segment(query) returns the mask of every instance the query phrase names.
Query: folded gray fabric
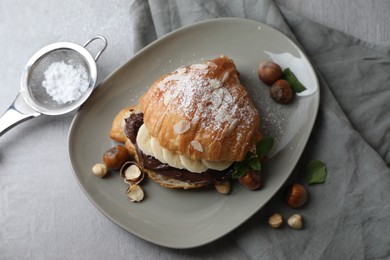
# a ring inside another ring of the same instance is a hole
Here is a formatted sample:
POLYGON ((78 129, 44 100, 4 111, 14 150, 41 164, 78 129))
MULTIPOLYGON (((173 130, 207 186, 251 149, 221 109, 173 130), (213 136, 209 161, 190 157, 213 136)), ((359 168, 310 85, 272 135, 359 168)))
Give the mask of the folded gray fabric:
POLYGON ((328 28, 311 23, 292 13, 287 10, 282 10, 291 28, 312 59, 317 68, 324 77, 347 117, 351 122, 353 126, 361 135, 379 154, 387 163, 390 162, 390 131, 390 117, 387 115, 390 110, 390 103, 388 102, 390 95, 390 73, 386 73, 390 68, 390 60, 389 49, 366 43, 358 39, 352 37, 348 37, 344 34, 328 28))
POLYGON ((327 164, 328 176, 325 184, 307 187, 310 194, 310 201, 303 209, 293 210, 282 204, 281 191, 262 209, 248 221, 228 235, 208 245, 199 248, 187 250, 175 250, 162 248, 163 255, 173 253, 182 257, 216 258, 291 259, 341 259, 390 258, 390 207, 388 201, 390 197, 390 171, 386 164, 390 159, 389 145, 390 115, 387 115, 390 110, 390 71, 389 51, 366 43, 344 34, 309 21, 287 10, 280 10, 272 1, 262 0, 234 1, 185 1, 161 0, 159 1, 133 1, 130 15, 133 37, 131 44, 134 53, 157 38, 175 29, 201 20, 222 17, 242 17, 266 23, 281 31, 294 40, 307 52, 318 72, 321 88, 321 103, 316 123, 309 142, 299 163, 288 181, 304 183, 302 173, 304 168, 311 159, 319 159, 327 164), (279 212, 286 216, 296 213, 303 215, 305 220, 304 229, 299 231, 288 228, 275 230, 268 227, 267 220, 273 212, 279 212))

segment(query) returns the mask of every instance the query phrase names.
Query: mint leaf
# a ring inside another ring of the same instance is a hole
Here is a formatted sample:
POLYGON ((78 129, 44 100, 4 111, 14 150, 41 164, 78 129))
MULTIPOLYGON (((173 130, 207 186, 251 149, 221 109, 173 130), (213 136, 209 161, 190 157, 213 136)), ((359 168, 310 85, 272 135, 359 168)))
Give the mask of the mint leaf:
POLYGON ((301 82, 300 82, 292 71, 288 68, 286 68, 283 72, 283 78, 285 78, 289 83, 291 87, 294 92, 299 93, 307 89, 306 88, 301 82))
POLYGON ((234 170, 232 174, 232 178, 234 179, 238 179, 244 175, 245 175, 246 172, 248 167, 247 165, 241 162, 236 162, 234 165, 234 170))
POLYGON ((256 171, 260 171, 261 169, 261 164, 258 158, 256 157, 254 158, 253 158, 249 161, 249 165, 252 169, 256 171))
POLYGON ((305 179, 306 181, 309 185, 314 184, 324 183, 327 175, 326 166, 322 161, 318 160, 314 160, 310 162, 309 163, 306 168, 306 172, 305 179))
POLYGON ((263 139, 258 142, 256 146, 256 153, 258 158, 260 159, 264 156, 270 151, 273 146, 274 142, 274 139, 268 136, 264 136, 263 139))
POLYGON ((244 158, 244 161, 248 162, 254 158, 257 158, 257 155, 250 151, 247 153, 245 160, 244 158))
POLYGON ((238 179, 244 175, 245 175, 249 168, 253 169, 255 171, 259 171, 261 170, 261 166, 260 159, 267 154, 272 147, 274 142, 274 139, 266 136, 256 144, 256 153, 249 151, 246 156, 244 160, 239 162, 235 162, 233 169, 232 178, 234 179, 238 179))

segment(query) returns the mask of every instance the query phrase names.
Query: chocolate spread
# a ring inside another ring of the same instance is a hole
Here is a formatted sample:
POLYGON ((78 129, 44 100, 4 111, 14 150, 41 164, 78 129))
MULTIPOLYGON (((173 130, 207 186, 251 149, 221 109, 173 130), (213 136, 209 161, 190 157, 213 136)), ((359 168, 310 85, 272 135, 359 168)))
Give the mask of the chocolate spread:
POLYGON ((125 119, 125 123, 126 123, 124 130, 124 131, 126 135, 130 140, 133 144, 136 144, 136 139, 138 132, 139 128, 142 126, 143 122, 143 113, 139 113, 135 114, 136 113, 131 113, 129 117, 125 119))
POLYGON ((126 135, 135 146, 140 165, 144 168, 152 170, 157 173, 170 178, 187 182, 192 183, 207 183, 207 184, 230 179, 233 170, 232 166, 222 171, 213 170, 209 169, 204 172, 200 173, 194 173, 184 169, 180 169, 174 168, 165 163, 161 162, 152 156, 146 155, 139 149, 136 143, 136 137, 139 129, 143 123, 143 116, 142 112, 137 114, 131 114, 125 121, 126 125, 125 126, 124 131, 126 135))

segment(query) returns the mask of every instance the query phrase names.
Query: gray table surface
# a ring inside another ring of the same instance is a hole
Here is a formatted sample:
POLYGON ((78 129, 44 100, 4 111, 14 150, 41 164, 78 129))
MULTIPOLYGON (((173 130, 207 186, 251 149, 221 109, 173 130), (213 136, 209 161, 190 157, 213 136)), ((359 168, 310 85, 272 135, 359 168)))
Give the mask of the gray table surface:
MULTIPOLYGON (((130 234, 114 224, 99 212, 90 202, 77 184, 68 161, 67 134, 74 112, 60 117, 42 116, 19 125, 0 138, 0 260, 4 257, 14 259, 53 259, 57 258, 84 259, 152 258, 168 259, 184 257, 174 250, 167 250, 150 244, 130 234)), ((133 55, 129 40, 129 2, 124 0, 102 1, 44 1, 2 0, 0 4, 0 55, 1 95, 0 114, 7 109, 18 93, 21 73, 27 61, 36 50, 47 44, 59 41, 70 41, 81 43, 98 34, 106 36, 109 42, 109 46, 98 62, 98 82, 104 78, 133 55)), ((370 42, 387 46, 390 41, 389 17, 390 5, 386 0, 370 1, 332 0, 328 1, 312 0, 276 0, 277 3, 320 23, 340 30, 370 42)), ((241 256, 229 251, 229 257, 234 258, 241 256)))

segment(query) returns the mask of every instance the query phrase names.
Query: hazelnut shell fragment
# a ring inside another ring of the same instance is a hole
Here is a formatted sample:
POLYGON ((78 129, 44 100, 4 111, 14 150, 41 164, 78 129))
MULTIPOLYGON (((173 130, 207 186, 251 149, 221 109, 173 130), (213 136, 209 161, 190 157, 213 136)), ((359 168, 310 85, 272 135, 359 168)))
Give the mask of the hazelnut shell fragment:
POLYGON ((141 170, 136 163, 131 161, 126 161, 128 162, 124 163, 120 170, 120 174, 124 181, 126 183, 130 185, 135 184, 139 184, 144 178, 145 173, 141 171, 141 170))
POLYGON ((134 185, 130 185, 126 192, 128 198, 133 202, 140 202, 143 200, 144 196, 144 192, 141 186, 140 186, 136 184, 134 185))

